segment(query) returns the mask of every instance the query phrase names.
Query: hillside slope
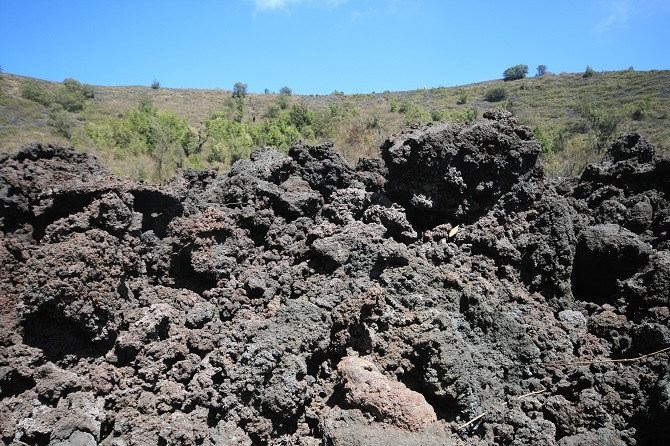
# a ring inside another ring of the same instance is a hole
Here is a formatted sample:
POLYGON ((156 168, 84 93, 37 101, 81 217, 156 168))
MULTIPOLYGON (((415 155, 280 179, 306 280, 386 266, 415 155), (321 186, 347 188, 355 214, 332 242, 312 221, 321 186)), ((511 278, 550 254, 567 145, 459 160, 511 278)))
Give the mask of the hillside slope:
MULTIPOLYGON (((299 139, 313 144, 334 140, 336 150, 351 162, 362 156, 375 156, 385 136, 400 131, 410 123, 448 120, 471 121, 493 106, 502 105, 514 112, 521 123, 533 129, 543 148, 542 159, 550 175, 575 175, 587 162, 599 159, 601 150, 621 132, 635 131, 643 135, 663 153, 670 147, 670 71, 639 72, 629 70, 595 74, 587 79, 581 74, 546 75, 509 82, 497 80, 457 87, 444 87, 412 91, 346 95, 336 91, 330 95, 312 95, 248 94, 234 101, 230 91, 133 87, 93 87, 94 95, 77 113, 62 112, 22 97, 22 87, 31 79, 5 73, 0 81, 0 151, 9 152, 30 141, 54 142, 69 145, 98 156, 116 173, 125 177, 163 180, 176 167, 227 166, 236 159, 246 157, 255 146, 272 145, 284 151, 299 139), (155 143, 127 120, 142 103, 150 103, 155 109, 153 117, 173 122, 171 142, 183 148, 168 157, 156 154, 155 143), (493 90, 502 88, 502 100, 494 103, 485 99, 493 90), (614 123, 616 127, 601 134, 597 127, 614 123)), ((47 91, 56 92, 61 84, 32 80, 47 91)))

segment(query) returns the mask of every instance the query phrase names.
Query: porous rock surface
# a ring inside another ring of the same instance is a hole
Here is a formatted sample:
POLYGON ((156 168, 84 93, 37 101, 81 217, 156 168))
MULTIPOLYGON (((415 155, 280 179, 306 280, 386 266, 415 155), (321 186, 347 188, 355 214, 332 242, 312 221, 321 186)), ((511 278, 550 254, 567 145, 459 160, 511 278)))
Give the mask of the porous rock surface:
POLYGON ((628 362, 564 363, 633 358, 670 346, 670 159, 658 156, 640 135, 622 135, 598 164, 588 166, 580 178, 553 180, 544 179, 533 134, 499 109, 476 123, 418 126, 389 138, 382 146, 382 159, 362 160, 352 168, 328 146, 295 145, 286 156, 272 149, 258 150, 225 173, 184 170, 166 186, 131 183, 115 177, 90 156, 59 147, 31 144, 0 158, 0 435, 5 444, 111 445, 178 444, 223 445, 503 445, 662 444, 670 434, 670 369, 667 352, 628 362))

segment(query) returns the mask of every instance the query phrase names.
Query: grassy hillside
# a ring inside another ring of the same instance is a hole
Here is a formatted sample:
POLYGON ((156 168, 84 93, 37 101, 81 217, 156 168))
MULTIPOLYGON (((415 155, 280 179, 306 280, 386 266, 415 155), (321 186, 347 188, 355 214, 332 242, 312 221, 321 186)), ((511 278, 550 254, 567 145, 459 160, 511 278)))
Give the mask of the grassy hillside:
POLYGON ((599 158, 607 142, 623 131, 638 131, 664 152, 670 148, 670 71, 641 72, 628 70, 608 73, 547 75, 507 82, 498 80, 456 87, 444 87, 412 91, 346 95, 338 92, 328 95, 246 94, 233 98, 231 91, 134 87, 92 87, 90 92, 71 82, 66 85, 6 74, 0 78, 0 151, 12 151, 29 141, 54 142, 71 145, 99 156, 117 173, 123 176, 164 181, 176 167, 225 166, 248 154, 256 146, 272 145, 284 151, 297 139, 312 143, 333 140, 336 149, 352 162, 361 156, 375 156, 382 139, 413 122, 427 122, 448 119, 459 121, 473 120, 492 106, 503 106, 513 111, 520 121, 534 130, 543 147, 543 161, 550 175, 572 175, 578 173, 586 163, 599 158))

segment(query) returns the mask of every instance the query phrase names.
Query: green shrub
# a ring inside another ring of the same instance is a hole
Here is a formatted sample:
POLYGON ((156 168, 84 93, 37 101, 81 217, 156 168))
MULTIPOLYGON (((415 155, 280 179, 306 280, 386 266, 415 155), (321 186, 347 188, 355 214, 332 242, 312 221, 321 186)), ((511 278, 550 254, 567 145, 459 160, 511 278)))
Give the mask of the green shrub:
POLYGON ((93 87, 87 84, 81 84, 79 81, 69 78, 64 80, 60 88, 54 93, 49 92, 44 86, 37 82, 32 80, 28 80, 22 83, 20 90, 21 96, 25 98, 41 104, 47 107, 54 103, 58 104, 65 110, 71 112, 76 112, 82 110, 86 100, 94 97, 93 87))
POLYGON ((315 137, 330 140, 334 139, 335 134, 335 125, 339 120, 338 118, 333 116, 328 110, 319 110, 314 112, 314 117, 311 125, 310 125, 315 137))
POLYGON ((247 84, 240 82, 239 82, 234 85, 232 94, 233 98, 243 98, 246 96, 247 92, 247 84))
POLYGON ((20 91, 21 96, 26 99, 36 102, 40 104, 48 107, 52 102, 52 96, 48 90, 41 84, 33 80, 26 80, 21 84, 20 91))
POLYGON ((289 106, 290 103, 288 95, 280 94, 276 99, 276 103, 278 107, 282 110, 286 110, 289 106))
POLYGON ((67 138, 71 138, 75 125, 75 121, 71 114, 67 111, 59 104, 54 104, 50 109, 47 123, 59 134, 67 138))
POLYGON ((476 120, 477 118, 477 109, 473 107, 474 108, 467 108, 461 112, 461 118, 462 122, 471 122, 476 120))
POLYGON ((63 81, 63 85, 60 89, 65 89, 70 92, 78 94, 84 97, 84 99, 90 99, 94 97, 94 91, 92 86, 88 84, 83 84, 76 80, 77 79, 68 78, 63 81))
POLYGON ((80 111, 84 108, 84 104, 86 99, 82 91, 78 90, 74 90, 66 88, 61 88, 54 93, 53 101, 58 104, 59 104, 66 110, 72 112, 76 112, 80 111))
POLYGON ((541 153, 545 155, 550 155, 554 154, 554 148, 553 141, 550 135, 546 132, 540 127, 536 126, 533 130, 533 135, 534 133, 535 138, 540 145, 541 149, 541 153))
POLYGON ((420 107, 410 107, 405 114, 405 123, 409 125, 410 124, 419 122, 423 123, 432 121, 431 113, 425 110, 420 107))
POLYGON ((290 123, 298 129, 301 130, 312 123, 314 116, 310 109, 308 107, 306 103, 303 102, 299 104, 294 104, 291 108, 289 112, 290 119, 290 123))
POLYGON ((463 105, 467 103, 468 95, 467 91, 464 89, 459 89, 458 88, 457 93, 458 98, 456 103, 459 105, 463 105))
POLYGON ((525 78, 528 72, 528 66, 520 64, 509 68, 504 71, 503 78, 504 81, 509 81, 521 79, 525 78))
POLYGON ((632 113, 631 114, 631 118, 634 120, 641 120, 645 119, 648 115, 651 108, 651 96, 647 96, 638 101, 634 104, 632 113))
POLYGON ((328 108, 328 112, 332 118, 339 118, 345 115, 341 107, 336 103, 331 103, 328 108))
POLYGON ((498 102, 502 101, 508 97, 508 92, 505 87, 500 85, 501 86, 494 86, 487 90, 484 94, 484 99, 488 102, 498 102))
POLYGON ((281 112, 280 107, 278 104, 274 103, 270 103, 267 107, 265 114, 266 118, 271 119, 275 119, 279 117, 281 112))
POLYGON ((592 77, 595 73, 595 70, 589 66, 587 64, 587 66, 583 75, 584 78, 588 78, 592 77))
POLYGON ((151 85, 151 88, 154 90, 158 90, 160 87, 161 86, 159 81, 156 79, 155 78, 151 85))
POLYGON ((398 106, 397 102, 393 99, 391 99, 390 102, 390 112, 394 112, 398 111, 398 106))
POLYGON ((292 95, 292 89, 286 86, 283 86, 280 90, 280 94, 290 96, 292 95))
POLYGON ((410 110, 412 106, 411 102, 407 99, 403 101, 402 101, 398 109, 398 112, 405 114, 407 114, 410 110))
POLYGON ((573 107, 574 111, 582 117, 592 138, 591 147, 597 154, 601 154, 611 141, 615 135, 622 118, 617 112, 612 110, 601 104, 597 103, 590 99, 583 99, 573 107))

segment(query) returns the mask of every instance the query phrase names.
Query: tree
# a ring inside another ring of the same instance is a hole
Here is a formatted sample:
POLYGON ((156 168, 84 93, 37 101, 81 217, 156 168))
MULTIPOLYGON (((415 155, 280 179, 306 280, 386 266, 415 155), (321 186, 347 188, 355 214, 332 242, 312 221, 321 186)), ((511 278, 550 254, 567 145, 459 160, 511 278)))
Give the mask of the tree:
POLYGON ((280 90, 280 94, 286 95, 288 96, 292 95, 292 89, 286 86, 283 86, 280 90))
POLYGON ((621 121, 622 117, 615 112, 589 99, 584 99, 573 107, 575 111, 586 121, 586 125, 592 137, 592 145, 595 152, 601 154, 613 138, 621 121))
POLYGON ((308 107, 306 103, 303 102, 299 104, 294 104, 291 108, 289 113, 290 119, 290 123, 298 129, 301 130, 312 123, 314 116, 310 109, 308 107))
POLYGON ((595 70, 591 67, 588 64, 583 75, 584 78, 588 78, 592 77, 595 73, 595 70))
POLYGON ((159 89, 161 85, 160 86, 160 82, 156 79, 155 78, 151 85, 151 88, 155 90, 159 89))
POLYGON ((172 127, 170 120, 171 116, 166 119, 161 115, 156 115, 150 121, 150 127, 152 135, 153 145, 150 155, 154 159, 155 165, 155 177, 159 183, 163 182, 173 174, 176 167, 181 167, 183 163, 184 152, 179 140, 172 127))
POLYGON ((547 72, 547 66, 545 65, 539 65, 537 68, 537 72, 536 76, 539 77, 540 77, 546 74, 547 72))
POLYGON ((233 95, 232 93, 233 98, 243 98, 246 96, 247 92, 247 84, 240 82, 239 82, 234 85, 233 91, 233 95))
POLYGON ((54 96, 54 101, 62 106, 66 111, 75 112, 82 110, 84 107, 84 103, 88 95, 92 89, 86 88, 78 81, 71 78, 63 80, 63 85, 57 91, 54 96))
POLYGON ((528 72, 528 66, 520 64, 509 68, 504 71, 503 78, 504 81, 510 81, 525 78, 528 72))
POLYGON ((287 109, 289 105, 289 101, 288 96, 289 95, 281 94, 276 98, 276 102, 280 109, 283 110, 287 109))
POLYGON ((265 114, 266 117, 270 119, 275 119, 279 117, 280 115, 280 108, 278 104, 274 103, 270 103, 267 107, 265 114))

